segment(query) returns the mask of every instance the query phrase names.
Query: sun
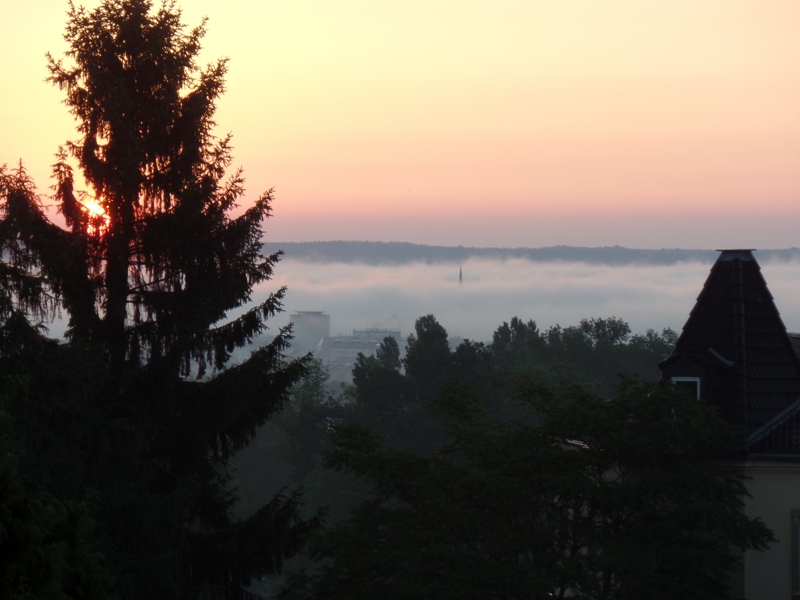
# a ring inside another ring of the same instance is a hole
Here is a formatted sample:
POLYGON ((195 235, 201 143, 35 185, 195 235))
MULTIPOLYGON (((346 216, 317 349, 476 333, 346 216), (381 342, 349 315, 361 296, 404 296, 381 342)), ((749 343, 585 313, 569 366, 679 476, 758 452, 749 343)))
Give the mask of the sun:
POLYGON ((104 208, 96 199, 91 198, 87 198, 81 201, 82 209, 89 215, 89 224, 87 228, 87 232, 92 235, 102 234, 107 229, 110 219, 104 208))

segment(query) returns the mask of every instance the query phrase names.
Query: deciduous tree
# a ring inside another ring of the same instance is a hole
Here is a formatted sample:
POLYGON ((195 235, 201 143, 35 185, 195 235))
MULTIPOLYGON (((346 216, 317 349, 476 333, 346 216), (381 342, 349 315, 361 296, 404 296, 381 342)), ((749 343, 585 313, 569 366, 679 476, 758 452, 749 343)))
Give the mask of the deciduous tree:
POLYGON ((612 400, 572 386, 561 396, 530 382, 519 387, 518 397, 528 409, 528 418, 510 422, 491 419, 471 389, 459 383, 445 385, 433 402, 451 438, 434 456, 384 447, 376 435, 353 425, 339 428, 328 466, 354 474, 372 485, 372 494, 345 519, 321 534, 312 544, 312 556, 321 561, 316 571, 295 576, 283 599, 342 598, 403 600, 408 598, 542 600, 565 597, 586 600, 728 599, 726 580, 739 561, 735 549, 764 548, 772 536, 762 523, 742 515, 744 484, 735 474, 715 466, 713 459, 731 437, 727 424, 709 407, 666 387, 625 380, 612 400))

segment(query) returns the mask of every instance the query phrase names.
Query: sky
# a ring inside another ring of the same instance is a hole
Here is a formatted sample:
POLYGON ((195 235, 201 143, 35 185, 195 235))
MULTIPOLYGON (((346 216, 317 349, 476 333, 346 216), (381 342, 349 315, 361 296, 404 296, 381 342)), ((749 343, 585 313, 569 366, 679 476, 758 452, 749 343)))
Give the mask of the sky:
MULTIPOLYGON (((184 20, 189 26, 209 17, 201 63, 230 58, 227 91, 216 114, 220 134, 233 133, 235 164, 244 167, 248 190, 245 205, 267 188, 276 188, 275 215, 266 228, 268 239, 281 241, 362 240, 481 246, 618 245, 642 248, 797 247, 800 210, 800 3, 795 0, 518 0, 380 0, 230 0, 226 2, 182 1, 184 20)), ((59 91, 46 84, 45 52, 62 55, 66 2, 57 0, 0 3, 0 164, 22 161, 45 193, 56 147, 76 134, 59 91)))

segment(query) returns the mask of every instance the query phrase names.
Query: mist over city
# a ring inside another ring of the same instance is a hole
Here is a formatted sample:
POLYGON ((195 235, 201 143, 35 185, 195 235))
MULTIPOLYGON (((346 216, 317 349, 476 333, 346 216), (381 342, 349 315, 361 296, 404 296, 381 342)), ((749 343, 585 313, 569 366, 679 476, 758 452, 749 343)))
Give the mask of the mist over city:
MULTIPOLYGON (((300 310, 326 311, 330 316, 332 334, 348 334, 352 329, 372 327, 400 328, 404 335, 412 334, 414 319, 427 314, 434 314, 451 336, 490 342, 494 331, 502 322, 516 316, 524 320, 533 319, 540 328, 574 325, 584 318, 616 316, 628 322, 635 333, 668 328, 680 331, 713 263, 695 261, 670 264, 637 264, 615 265, 562 261, 540 262, 523 259, 494 260, 468 257, 464 262, 414 262, 386 265, 370 265, 354 262, 312 262, 286 257, 277 265, 275 281, 289 288, 284 312, 274 323, 287 324, 289 313, 300 310), (463 284, 459 285, 459 267, 463 272, 463 284)), ((800 261, 774 259, 759 263, 778 305, 784 307, 781 315, 789 331, 800 331, 800 309, 794 310, 793 298, 800 297, 800 261)))

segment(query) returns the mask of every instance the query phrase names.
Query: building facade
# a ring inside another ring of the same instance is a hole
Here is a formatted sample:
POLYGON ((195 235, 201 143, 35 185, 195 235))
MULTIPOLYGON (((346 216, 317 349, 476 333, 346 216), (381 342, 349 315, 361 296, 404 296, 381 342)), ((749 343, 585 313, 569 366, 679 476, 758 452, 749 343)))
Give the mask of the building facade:
POLYGON ((329 336, 322 339, 315 352, 315 356, 325 363, 333 380, 344 381, 351 381, 351 372, 359 354, 370 356, 374 355, 377 349, 386 337, 394 338, 402 352, 404 345, 399 329, 366 328, 368 329, 354 329, 351 336, 329 336))
POLYGON ((315 351, 323 338, 330 336, 330 316, 323 311, 298 311, 290 315, 290 320, 293 324, 293 330, 292 353, 296 355, 305 353, 315 351))
POLYGON ((720 458, 721 467, 735 469, 748 477, 747 487, 752 497, 744 499, 747 516, 760 518, 773 532, 778 541, 764 552, 748 551, 743 557, 743 568, 732 580, 732 597, 753 600, 800 600, 800 363, 796 349, 797 337, 787 332, 751 249, 721 250, 671 355, 659 365, 664 379, 684 388, 699 399, 717 407, 723 417, 734 426, 737 436, 735 448, 720 458))

